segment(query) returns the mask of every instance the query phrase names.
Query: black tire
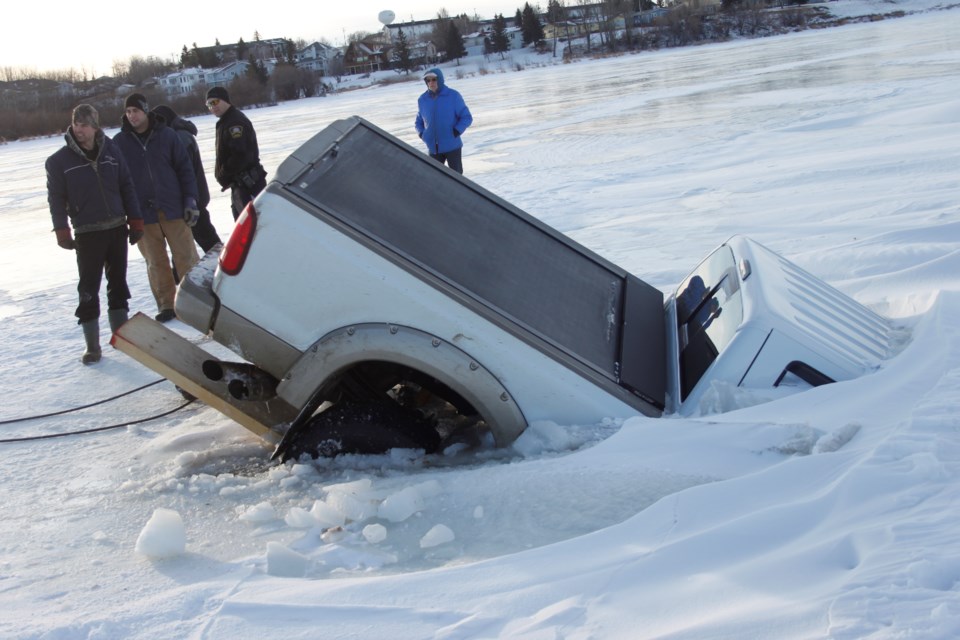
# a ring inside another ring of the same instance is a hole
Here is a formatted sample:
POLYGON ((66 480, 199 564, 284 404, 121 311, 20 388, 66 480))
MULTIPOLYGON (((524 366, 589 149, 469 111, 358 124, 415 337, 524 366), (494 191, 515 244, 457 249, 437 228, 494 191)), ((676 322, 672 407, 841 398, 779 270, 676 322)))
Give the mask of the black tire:
POLYGON ((371 402, 344 400, 310 419, 289 442, 282 454, 282 459, 297 458, 306 453, 312 457, 334 457, 341 454, 381 454, 395 448, 423 449, 428 453, 434 453, 440 446, 440 437, 433 423, 416 411, 402 407, 389 401, 371 402))

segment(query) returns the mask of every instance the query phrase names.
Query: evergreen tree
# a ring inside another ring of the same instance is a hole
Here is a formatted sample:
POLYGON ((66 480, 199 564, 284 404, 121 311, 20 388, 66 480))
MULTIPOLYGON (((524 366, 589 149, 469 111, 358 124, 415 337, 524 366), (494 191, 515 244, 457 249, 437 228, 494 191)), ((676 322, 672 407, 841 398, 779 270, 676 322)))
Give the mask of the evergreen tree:
POLYGON ((522 29, 523 24, 523 20, 521 11, 518 7, 514 19, 514 27, 522 29))
POLYGON ((549 0, 546 19, 549 24, 556 24, 565 20, 565 8, 560 0, 549 0))
POLYGON ((492 53, 499 53, 502 60, 504 57, 504 53, 509 50, 510 43, 506 33, 507 25, 503 14, 495 15, 490 38, 490 48, 492 53))
POLYGON ((459 59, 466 56, 466 50, 463 43, 463 39, 460 32, 455 23, 451 22, 448 27, 446 42, 446 46, 447 60, 456 59, 459 64, 459 59))
POLYGON ((183 69, 199 66, 199 63, 194 52, 191 52, 184 44, 180 56, 180 67, 183 69))
POLYGON ((248 46, 247 45, 241 36, 236 45, 236 60, 244 60, 247 55, 248 46))
POLYGON ((532 44, 539 45, 543 43, 545 37, 543 27, 536 13, 528 3, 525 3, 522 13, 522 37, 524 45, 532 44))
POLYGON ((395 70, 409 74, 413 67, 411 59, 411 52, 407 38, 402 28, 398 28, 397 40, 393 51, 392 58, 395 70))

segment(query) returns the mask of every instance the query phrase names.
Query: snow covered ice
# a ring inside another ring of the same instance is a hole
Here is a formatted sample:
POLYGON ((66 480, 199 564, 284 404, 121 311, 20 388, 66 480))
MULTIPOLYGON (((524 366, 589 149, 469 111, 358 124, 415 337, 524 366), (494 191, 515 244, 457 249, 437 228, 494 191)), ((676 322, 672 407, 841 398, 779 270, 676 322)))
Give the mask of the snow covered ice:
MULTIPOLYGON (((872 375, 807 391, 761 398, 751 389, 719 389, 693 418, 635 418, 592 425, 537 423, 510 449, 422 456, 410 451, 277 465, 260 439, 210 408, 195 404, 162 420, 89 435, 0 445, 4 498, 0 531, 0 638, 673 638, 960 638, 960 113, 960 7, 836 28, 567 64, 516 60, 444 68, 451 85, 463 93, 477 122, 465 135, 465 175, 667 292, 713 248, 735 232, 751 236, 895 322, 900 351, 872 375)), ((42 163, 62 142, 54 137, 0 146, 0 291, 2 420, 74 407, 152 382, 157 376, 110 347, 94 368, 79 363, 83 340, 74 320, 75 259, 52 241, 42 163)), ((268 171, 329 121, 356 114, 418 146, 412 123, 420 83, 411 81, 252 110, 268 171)), ((96 428, 168 411, 183 402, 171 384, 161 383, 129 396, 73 414, 2 426, 2 439, 96 428)), ((142 259, 131 253, 132 309, 154 312, 142 259)), ((835 2, 831 9, 868 12, 935 7, 935 1, 907 3, 835 2)), ((195 117, 208 170, 212 168, 213 118, 195 117)), ((217 193, 210 209, 222 235, 232 224, 226 196, 217 193)), ((197 341, 195 332, 175 321, 174 329, 197 341)))

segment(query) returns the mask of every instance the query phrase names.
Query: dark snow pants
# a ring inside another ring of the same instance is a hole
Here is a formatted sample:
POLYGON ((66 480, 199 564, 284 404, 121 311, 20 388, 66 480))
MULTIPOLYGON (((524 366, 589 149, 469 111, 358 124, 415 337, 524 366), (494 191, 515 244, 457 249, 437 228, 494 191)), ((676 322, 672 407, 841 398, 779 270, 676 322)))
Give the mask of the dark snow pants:
POLYGON ((206 207, 199 207, 200 215, 196 224, 191 229, 193 237, 204 253, 210 250, 212 247, 221 242, 221 240, 215 228, 212 223, 209 211, 206 207))
POLYGON ((75 313, 79 324, 89 320, 97 319, 100 315, 99 293, 102 276, 106 273, 108 309, 128 310, 128 301, 131 296, 126 280, 128 247, 127 240, 127 225, 122 225, 112 229, 75 234, 76 253, 79 275, 78 291, 79 303, 75 313))
POLYGON ((463 173, 462 158, 462 147, 448 152, 435 154, 431 154, 431 156, 442 164, 446 163, 451 169, 461 174, 463 173))

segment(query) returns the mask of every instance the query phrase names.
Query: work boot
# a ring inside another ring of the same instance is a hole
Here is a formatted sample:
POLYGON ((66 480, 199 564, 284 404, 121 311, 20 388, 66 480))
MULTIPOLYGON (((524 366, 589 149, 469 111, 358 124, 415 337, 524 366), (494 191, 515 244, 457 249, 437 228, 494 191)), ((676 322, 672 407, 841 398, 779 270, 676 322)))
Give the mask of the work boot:
POLYGON ((176 318, 175 310, 171 309, 164 309, 155 316, 155 320, 161 323, 165 323, 170 321, 176 318))
POLYGON ((94 319, 81 323, 86 345, 86 350, 82 356, 81 362, 86 365, 98 362, 101 358, 101 350, 99 342, 100 333, 99 324, 99 319, 94 319))
POLYGON ((108 311, 109 324, 112 333, 115 333, 128 319, 128 311, 124 309, 112 309, 108 311))

